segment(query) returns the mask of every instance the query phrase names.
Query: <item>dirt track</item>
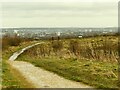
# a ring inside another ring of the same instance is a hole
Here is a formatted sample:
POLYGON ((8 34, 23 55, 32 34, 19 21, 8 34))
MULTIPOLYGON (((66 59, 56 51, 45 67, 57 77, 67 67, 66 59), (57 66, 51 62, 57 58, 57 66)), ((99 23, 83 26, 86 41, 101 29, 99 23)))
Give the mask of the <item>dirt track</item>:
POLYGON ((41 43, 37 43, 35 44, 34 44, 22 49, 22 50, 15 52, 9 59, 8 63, 14 68, 20 72, 27 80, 37 88, 92 88, 92 87, 85 85, 81 83, 72 81, 65 79, 62 77, 58 76, 58 75, 48 71, 42 69, 38 67, 36 67, 33 65, 27 62, 19 61, 14 61, 17 57, 18 59, 18 56, 26 50, 30 48, 39 44, 41 43))
POLYGON ((78 82, 71 81, 63 78, 53 73, 42 69, 38 67, 36 67, 33 65, 27 62, 19 61, 9 61, 9 62, 11 65, 12 66, 16 69, 29 81, 37 88, 92 88, 89 86, 85 85, 78 82))

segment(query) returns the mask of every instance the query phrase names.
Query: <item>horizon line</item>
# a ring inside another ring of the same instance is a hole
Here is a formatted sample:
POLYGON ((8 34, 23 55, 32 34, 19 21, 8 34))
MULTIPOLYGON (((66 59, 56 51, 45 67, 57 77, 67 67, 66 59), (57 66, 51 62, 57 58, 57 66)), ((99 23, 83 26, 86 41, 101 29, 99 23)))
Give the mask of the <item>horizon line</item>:
POLYGON ((62 26, 58 27, 54 26, 56 27, 0 27, 1 28, 119 28, 116 26, 112 26, 100 27, 78 27, 66 26, 60 27, 62 26))

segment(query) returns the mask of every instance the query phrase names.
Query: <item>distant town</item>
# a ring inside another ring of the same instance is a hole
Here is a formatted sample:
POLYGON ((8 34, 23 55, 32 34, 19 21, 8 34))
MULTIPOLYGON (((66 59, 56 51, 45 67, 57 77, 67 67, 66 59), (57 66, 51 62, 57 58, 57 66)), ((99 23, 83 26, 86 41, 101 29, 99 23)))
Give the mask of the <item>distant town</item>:
POLYGON ((7 35, 12 36, 16 35, 20 37, 27 38, 41 39, 45 38, 58 37, 56 36, 63 37, 76 37, 80 38, 88 36, 102 35, 109 34, 114 34, 118 32, 118 29, 115 27, 111 27, 113 28, 3 28, 1 34, 0 32, 0 36, 4 36, 7 35))

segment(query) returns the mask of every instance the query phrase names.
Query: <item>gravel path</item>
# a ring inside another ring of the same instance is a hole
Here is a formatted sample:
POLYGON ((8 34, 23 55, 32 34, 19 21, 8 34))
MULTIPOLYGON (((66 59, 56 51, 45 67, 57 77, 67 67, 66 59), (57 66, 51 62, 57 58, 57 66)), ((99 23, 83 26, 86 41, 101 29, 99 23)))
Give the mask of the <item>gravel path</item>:
POLYGON ((37 88, 92 88, 89 86, 85 85, 78 82, 76 82, 69 80, 63 78, 53 73, 42 69, 38 67, 36 67, 33 65, 27 62, 19 61, 9 61, 9 62, 11 65, 12 66, 20 72, 21 72, 22 75, 28 80, 37 88))
POLYGON ((37 88, 92 88, 92 87, 85 85, 81 83, 72 81, 65 79, 62 77, 58 76, 58 75, 51 72, 45 70, 38 67, 36 67, 30 63, 21 61, 14 61, 17 57, 18 59, 18 56, 26 50, 32 47, 42 43, 43 42, 34 44, 22 49, 23 50, 20 50, 14 53, 13 54, 9 59, 9 61, 8 61, 11 66, 17 70, 32 84, 37 88))
POLYGON ((14 53, 13 54, 9 59, 11 61, 13 61, 21 54, 26 50, 31 48, 42 43, 44 42, 41 42, 41 43, 37 43, 26 47, 14 53))

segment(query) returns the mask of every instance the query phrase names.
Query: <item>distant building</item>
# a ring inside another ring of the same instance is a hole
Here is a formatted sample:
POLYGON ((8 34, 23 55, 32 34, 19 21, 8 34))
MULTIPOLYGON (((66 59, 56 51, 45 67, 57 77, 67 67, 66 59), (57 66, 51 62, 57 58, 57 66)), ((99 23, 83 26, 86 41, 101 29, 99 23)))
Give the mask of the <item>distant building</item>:
POLYGON ((57 36, 60 36, 61 33, 59 32, 57 32, 57 36))
POLYGON ((78 38, 82 38, 84 36, 78 36, 78 38))
POLYGON ((18 32, 18 30, 14 30, 14 33, 17 34, 18 32))

